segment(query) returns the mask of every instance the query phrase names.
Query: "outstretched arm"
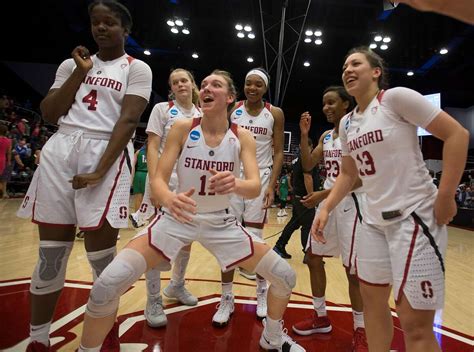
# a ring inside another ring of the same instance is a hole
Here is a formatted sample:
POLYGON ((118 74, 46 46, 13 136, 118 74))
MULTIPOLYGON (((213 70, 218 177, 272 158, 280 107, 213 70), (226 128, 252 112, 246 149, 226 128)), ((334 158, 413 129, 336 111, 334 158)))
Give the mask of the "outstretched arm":
POLYGON ((449 16, 472 25, 474 24, 474 5, 472 0, 399 0, 400 4, 401 2, 421 11, 430 11, 449 16))
POLYGON ((355 161, 349 156, 342 156, 341 174, 336 179, 335 183, 318 215, 314 219, 311 231, 312 236, 318 241, 324 243, 326 242, 323 235, 323 231, 327 223, 329 214, 346 195, 354 188, 354 184, 357 182, 358 176, 358 170, 355 161))

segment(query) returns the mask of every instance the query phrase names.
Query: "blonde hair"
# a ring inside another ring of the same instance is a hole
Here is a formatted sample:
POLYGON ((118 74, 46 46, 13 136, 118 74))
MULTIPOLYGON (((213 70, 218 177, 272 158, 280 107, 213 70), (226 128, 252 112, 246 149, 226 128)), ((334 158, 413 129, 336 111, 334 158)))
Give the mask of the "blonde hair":
MULTIPOLYGON (((185 69, 181 68, 176 68, 171 71, 169 76, 168 83, 171 88, 171 80, 171 75, 175 73, 182 72, 186 73, 192 84, 192 101, 194 105, 198 106, 199 102, 199 90, 195 82, 195 80, 193 74, 189 71, 185 69)), ((170 91, 168 97, 171 101, 175 99, 175 95, 170 88, 170 91)))

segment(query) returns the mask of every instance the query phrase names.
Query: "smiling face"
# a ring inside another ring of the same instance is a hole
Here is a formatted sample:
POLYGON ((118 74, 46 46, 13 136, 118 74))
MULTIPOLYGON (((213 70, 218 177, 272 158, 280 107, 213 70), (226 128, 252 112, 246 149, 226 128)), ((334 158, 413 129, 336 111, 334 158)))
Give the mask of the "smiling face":
POLYGON ((172 92, 178 101, 184 101, 192 99, 192 95, 193 83, 187 72, 183 70, 179 70, 173 72, 170 76, 169 80, 169 84, 172 92))
POLYGON ((349 102, 343 100, 336 91, 329 91, 324 94, 323 99, 323 106, 322 110, 326 117, 328 122, 335 124, 346 114, 349 106, 349 102))
POLYGON ((245 95, 248 101, 253 102, 257 102, 263 99, 263 95, 267 92, 267 88, 263 79, 257 75, 253 74, 247 77, 245 81, 244 90, 245 95))
POLYGON ((342 80, 345 88, 350 95, 357 98, 365 93, 374 86, 377 87, 382 71, 380 67, 372 67, 365 54, 357 52, 348 56, 343 66, 342 80))
POLYGON ((200 96, 201 108, 204 113, 215 112, 227 111, 227 106, 234 101, 235 97, 229 90, 229 85, 225 78, 221 75, 215 74, 211 74, 204 79, 201 84, 200 92, 200 96))
POLYGON ((115 12, 114 12, 108 7, 102 4, 98 4, 92 9, 90 14, 91 24, 91 31, 94 39, 99 47, 100 48, 112 48, 124 45, 125 39, 129 32, 122 26, 122 22, 120 16, 115 12))

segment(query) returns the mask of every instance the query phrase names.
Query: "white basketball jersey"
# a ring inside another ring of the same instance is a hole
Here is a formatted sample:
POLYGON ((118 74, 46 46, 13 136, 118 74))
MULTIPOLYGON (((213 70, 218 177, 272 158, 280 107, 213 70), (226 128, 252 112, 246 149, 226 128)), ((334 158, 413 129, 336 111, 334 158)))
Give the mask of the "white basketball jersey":
POLYGON ((361 115, 356 109, 341 120, 340 127, 340 134, 342 155, 350 155, 355 161, 367 195, 364 218, 369 223, 384 225, 404 219, 426 198, 435 194, 437 190, 431 178, 425 165, 418 141, 417 132, 417 125, 424 128, 430 123, 440 110, 434 107, 418 93, 406 88, 394 88, 378 94, 361 115), (394 215, 400 213, 397 217, 383 219, 382 212, 394 215))
MULTIPOLYGON (((150 67, 141 60, 135 59, 126 54, 112 61, 102 61, 96 55, 90 56, 93 64, 76 93, 74 102, 66 114, 59 119, 58 124, 90 131, 105 133, 111 133, 116 123, 120 117, 123 100, 126 94, 137 95, 143 97, 148 101, 151 91, 151 83, 152 77, 150 67)), ((60 88, 76 67, 74 59, 68 59, 63 62, 58 69, 52 89, 60 88)))
POLYGON ((231 121, 252 132, 256 142, 256 153, 257 163, 260 169, 264 169, 273 165, 273 133, 274 119, 271 110, 271 104, 265 103, 264 107, 258 116, 251 116, 247 111, 243 100, 237 103, 237 107, 231 115, 231 121))
POLYGON ((150 115, 146 131, 147 133, 151 132, 161 137, 161 141, 159 149, 159 156, 163 152, 167 137, 170 130, 173 125, 177 120, 185 118, 194 118, 201 117, 202 113, 200 109, 194 105, 189 111, 181 107, 175 100, 167 102, 162 102, 155 105, 150 115))
POLYGON ((212 212, 225 209, 230 206, 230 195, 217 195, 208 191, 209 184, 209 180, 212 175, 208 170, 213 169, 217 171, 231 171, 237 177, 239 177, 240 169, 240 143, 237 132, 237 125, 232 123, 218 147, 211 148, 206 144, 200 123, 201 119, 194 119, 192 126, 177 162, 178 184, 177 193, 188 191, 190 188, 194 187, 195 191, 192 197, 197 202, 197 209, 198 213, 212 212))
POLYGON ((341 143, 339 137, 334 138, 334 129, 327 134, 323 140, 323 155, 326 172, 326 178, 324 184, 324 189, 331 189, 334 185, 336 179, 340 172, 341 168, 342 154, 341 147, 341 143))

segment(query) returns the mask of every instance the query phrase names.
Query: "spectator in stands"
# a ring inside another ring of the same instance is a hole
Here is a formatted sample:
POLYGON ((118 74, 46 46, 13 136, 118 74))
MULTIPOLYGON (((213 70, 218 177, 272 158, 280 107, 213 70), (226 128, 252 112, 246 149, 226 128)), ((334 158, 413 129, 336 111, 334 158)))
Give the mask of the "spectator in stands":
POLYGON ((468 186, 466 188, 466 192, 465 207, 472 208, 474 204, 473 201, 474 192, 472 192, 472 188, 468 186))
POLYGON ((27 129, 26 125, 28 121, 29 120, 19 117, 18 118, 16 122, 16 125, 21 137, 22 137, 28 134, 26 132, 27 130, 27 129))
POLYGON ((17 144, 16 144, 14 149, 13 151, 14 161, 13 170, 16 174, 17 173, 24 170, 26 166, 28 160, 31 155, 31 150, 27 144, 26 138, 21 138, 17 144))
MULTIPOLYGON (((459 207, 467 207, 468 193, 466 189, 466 185, 465 184, 461 184, 458 189, 459 191, 456 192, 456 202, 459 207)), ((470 201, 470 196, 469 199, 470 201)))
POLYGON ((0 124, 0 199, 8 198, 7 189, 6 190, 7 183, 11 174, 11 140, 6 136, 8 129, 6 125, 0 124))

